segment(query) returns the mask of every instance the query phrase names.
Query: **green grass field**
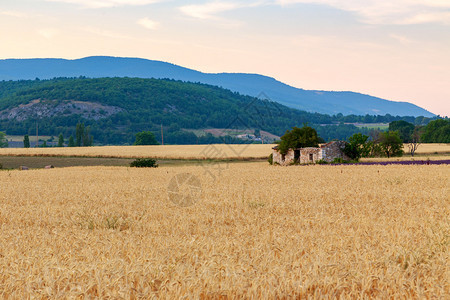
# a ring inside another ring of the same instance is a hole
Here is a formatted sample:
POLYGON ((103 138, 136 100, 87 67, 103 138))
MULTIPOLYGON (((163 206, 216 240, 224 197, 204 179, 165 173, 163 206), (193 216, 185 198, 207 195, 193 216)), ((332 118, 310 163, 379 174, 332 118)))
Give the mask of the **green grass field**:
MULTIPOLYGON (((20 135, 7 135, 6 137, 9 142, 23 142, 24 136, 20 135)), ((39 140, 43 141, 47 141, 53 137, 51 136, 39 136, 39 140)), ((34 135, 29 135, 30 141, 35 142, 36 140, 36 136, 34 135)), ((54 135, 54 141, 56 141, 57 143, 58 138, 57 136, 55 137, 54 135)))
POLYGON ((355 124, 352 124, 359 128, 361 128, 365 127, 371 129, 388 130, 389 126, 389 124, 387 123, 359 123, 355 124))

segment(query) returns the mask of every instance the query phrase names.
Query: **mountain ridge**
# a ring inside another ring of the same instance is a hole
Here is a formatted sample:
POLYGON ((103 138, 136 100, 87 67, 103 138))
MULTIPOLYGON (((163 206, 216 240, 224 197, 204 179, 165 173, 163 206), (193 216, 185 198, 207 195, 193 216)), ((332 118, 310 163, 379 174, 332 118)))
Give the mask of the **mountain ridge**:
POLYGON ((127 77, 167 79, 179 80, 189 82, 197 82, 222 87, 241 94, 273 100, 289 107, 311 112, 315 112, 332 115, 341 113, 345 115, 384 115, 417 116, 434 117, 433 113, 408 102, 399 102, 387 100, 381 98, 350 91, 339 91, 307 90, 294 87, 279 81, 274 78, 263 75, 250 73, 205 73, 166 62, 137 58, 102 56, 91 56, 79 59, 45 58, 9 59, 0 60, 0 80, 48 79, 60 77, 75 77, 84 76, 93 78, 110 77, 127 77))

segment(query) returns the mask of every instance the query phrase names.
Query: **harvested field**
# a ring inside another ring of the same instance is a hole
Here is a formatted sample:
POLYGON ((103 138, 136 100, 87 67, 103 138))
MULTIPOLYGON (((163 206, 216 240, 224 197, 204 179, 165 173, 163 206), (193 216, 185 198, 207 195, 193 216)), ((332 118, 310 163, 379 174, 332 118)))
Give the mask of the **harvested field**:
POLYGON ((62 169, 0 172, 0 296, 15 298, 141 298, 254 298, 322 297, 331 298, 448 298, 450 294, 449 271, 450 224, 449 219, 450 169, 449 165, 401 166, 330 166, 278 167, 254 163, 222 163, 221 167, 205 166, 187 166, 174 168, 140 169, 117 167, 75 167, 62 169), (177 191, 169 184, 177 174, 192 173, 191 186, 181 185, 177 191), (173 195, 195 195, 192 206, 184 207, 175 204, 173 195))
POLYGON ((30 156, 0 156, 0 163, 4 169, 16 169, 20 166, 26 166, 30 168, 43 168, 48 165, 52 165, 55 167, 89 166, 128 166, 134 159, 120 158, 106 158, 84 157, 52 157, 30 156))
MULTIPOLYGON (((68 157, 60 156, 62 157, 44 156, 0 156, 0 163, 4 169, 16 169, 22 166, 26 166, 30 168, 43 168, 48 165, 52 165, 57 168, 63 167, 82 166, 117 166, 128 167, 134 159, 126 158, 116 158, 94 157, 68 157)), ((189 165, 194 165, 205 164, 205 161, 193 160, 157 160, 157 164, 161 166, 174 167, 189 165)), ((247 163, 247 161, 242 161, 242 163, 247 163)))

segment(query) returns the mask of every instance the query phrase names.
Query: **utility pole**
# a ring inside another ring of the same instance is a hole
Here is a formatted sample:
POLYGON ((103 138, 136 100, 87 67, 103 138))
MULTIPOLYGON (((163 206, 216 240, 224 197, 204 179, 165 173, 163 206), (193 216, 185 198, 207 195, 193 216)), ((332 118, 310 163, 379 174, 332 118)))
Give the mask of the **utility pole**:
POLYGON ((162 145, 164 145, 164 141, 163 128, 162 123, 161 125, 161 133, 162 141, 162 145))
POLYGON ((38 123, 36 120, 36 143, 35 147, 38 147, 39 146, 39 142, 38 127, 38 123))

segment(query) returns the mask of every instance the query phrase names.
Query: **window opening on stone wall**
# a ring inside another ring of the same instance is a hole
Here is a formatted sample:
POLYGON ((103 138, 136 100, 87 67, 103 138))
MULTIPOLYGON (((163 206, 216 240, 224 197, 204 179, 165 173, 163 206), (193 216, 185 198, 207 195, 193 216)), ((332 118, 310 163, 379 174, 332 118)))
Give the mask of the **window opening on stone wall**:
POLYGON ((282 154, 281 157, 282 161, 285 161, 285 154, 282 154))
POLYGON ((300 150, 294 150, 294 161, 297 162, 299 161, 300 155, 300 150))
POLYGON ((309 154, 309 160, 312 161, 313 161, 313 154, 311 154, 313 153, 309 154))

